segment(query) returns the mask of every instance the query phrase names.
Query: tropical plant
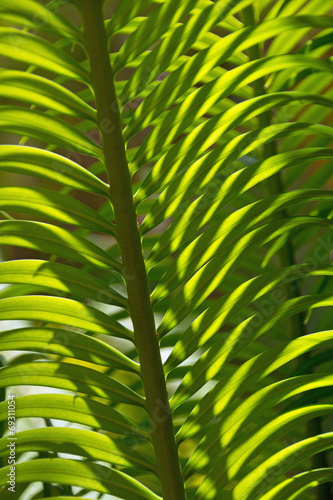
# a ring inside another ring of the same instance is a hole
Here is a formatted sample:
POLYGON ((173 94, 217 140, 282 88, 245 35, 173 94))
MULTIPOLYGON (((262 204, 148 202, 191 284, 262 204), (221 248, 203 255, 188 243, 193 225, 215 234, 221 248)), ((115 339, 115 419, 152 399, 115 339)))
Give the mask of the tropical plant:
POLYGON ((328 0, 148 0, 124 1, 80 0, 1 0, 0 129, 7 144, 1 146, 0 231, 3 259, 0 265, 0 320, 10 321, 0 334, 1 356, 1 499, 121 498, 127 500, 220 500, 332 499, 333 332, 332 328, 332 199, 333 131, 329 124, 333 106, 332 65, 333 20, 328 0), (14 408, 17 428, 14 436, 14 418, 8 419, 8 408, 14 408), (16 457, 15 471, 9 467, 14 450, 16 457))

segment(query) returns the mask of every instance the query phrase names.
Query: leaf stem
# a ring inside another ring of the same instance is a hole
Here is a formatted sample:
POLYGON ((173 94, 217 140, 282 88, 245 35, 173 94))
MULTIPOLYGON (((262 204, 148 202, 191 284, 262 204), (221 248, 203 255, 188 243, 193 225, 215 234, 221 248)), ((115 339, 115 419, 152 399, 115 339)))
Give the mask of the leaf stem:
POLYGON ((114 210, 117 229, 117 238, 122 255, 123 273, 127 288, 129 309, 134 329, 134 335, 141 367, 141 373, 146 399, 146 406, 151 425, 152 442, 154 446, 162 492, 164 500, 185 500, 184 486, 181 474, 171 412, 151 302, 136 212, 133 200, 131 181, 122 131, 122 127, 114 84, 114 77, 109 55, 107 39, 104 27, 102 0, 77 0, 82 14, 85 40, 90 66, 91 76, 95 97, 99 128, 102 136, 104 157, 110 185, 110 197, 114 210))

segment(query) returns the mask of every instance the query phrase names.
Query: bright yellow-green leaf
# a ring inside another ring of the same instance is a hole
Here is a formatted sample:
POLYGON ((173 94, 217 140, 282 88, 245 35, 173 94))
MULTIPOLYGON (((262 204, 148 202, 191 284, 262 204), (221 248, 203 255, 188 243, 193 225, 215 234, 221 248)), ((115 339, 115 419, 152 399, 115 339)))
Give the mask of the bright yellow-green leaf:
POLYGON ((0 13, 2 20, 16 24, 20 24, 48 33, 57 34, 58 36, 67 37, 77 41, 82 40, 82 36, 79 30, 65 18, 40 3, 33 0, 16 0, 13 2, 10 0, 1 0, 0 13))
POLYGON ((107 196, 109 191, 108 186, 97 177, 73 161, 52 152, 26 146, 25 147, 12 145, 0 146, 0 171, 10 172, 34 176, 54 181, 63 185, 90 192, 107 196))
POLYGON ((30 327, 5 331, 0 332, 0 347, 2 351, 11 350, 16 350, 42 352, 52 354, 57 356, 73 358, 104 366, 132 371, 136 373, 140 373, 140 366, 107 343, 90 336, 84 334, 69 330, 47 327, 30 327))
POLYGON ((87 104, 75 94, 64 87, 51 80, 26 72, 14 70, 0 69, 0 97, 17 100, 43 107, 49 110, 53 110, 61 114, 88 119, 96 121, 96 113, 94 109, 87 104))
MULTIPOLYGON (((56 482, 62 484, 76 485, 91 490, 111 494, 115 494, 121 497, 130 500, 161 500, 161 498, 152 492, 136 480, 125 474, 113 468, 109 468, 87 461, 70 460, 54 458, 50 459, 35 460, 19 464, 16 467, 17 473, 16 480, 18 484, 23 483, 30 483, 33 481, 56 482)), ((3 468, 0 472, 0 484, 5 486, 7 479, 8 467, 3 468)))
POLYGON ((19 386, 31 385, 55 388, 79 393, 83 393, 89 396, 97 397, 128 404, 144 406, 144 398, 139 395, 123 384, 105 374, 82 365, 60 362, 41 362, 23 363, 9 365, 0 369, 0 387, 19 386))
POLYGON ((131 339, 133 334, 126 328, 106 314, 97 309, 74 300, 58 297, 36 296, 25 296, 23 297, 13 297, 0 300, 0 320, 13 320, 22 319, 40 321, 51 323, 55 323, 90 331, 90 332, 131 339))
MULTIPOLYGON (((120 441, 116 441, 105 435, 95 432, 80 429, 51 427, 47 428, 34 429, 18 433, 16 436, 16 452, 21 453, 25 451, 47 451, 51 450, 57 453, 69 453, 85 457, 91 460, 98 460, 125 467, 139 467, 145 470, 154 471, 154 466, 143 457, 120 441)), ((0 440, 0 455, 5 457, 9 455, 8 441, 7 437, 0 440)))
POLYGON ((29 221, 11 220, 0 221, 0 243, 3 245, 11 245, 34 249, 39 251, 57 255, 67 259, 86 264, 90 264, 99 267, 118 270, 120 267, 119 263, 96 245, 84 238, 76 235, 72 232, 49 224, 29 221))
POLYGON ((0 109, 0 130, 26 136, 37 139, 51 145, 67 148, 72 151, 80 153, 92 155, 98 159, 102 159, 101 148, 75 127, 62 120, 40 112, 14 106, 2 106, 0 109))
POLYGON ((17 283, 33 285, 49 288, 52 295, 52 290, 58 290, 79 297, 122 307, 127 305, 126 299, 114 290, 107 286, 100 280, 92 276, 86 272, 67 265, 38 260, 21 259, 23 260, 14 260, 0 263, 0 283, 17 283))
POLYGON ((49 42, 39 37, 22 31, 17 29, 0 27, 0 54, 16 61, 35 65, 47 70, 67 77, 73 79, 77 79, 82 81, 88 83, 89 79, 88 73, 71 57, 64 51, 56 47, 49 42))

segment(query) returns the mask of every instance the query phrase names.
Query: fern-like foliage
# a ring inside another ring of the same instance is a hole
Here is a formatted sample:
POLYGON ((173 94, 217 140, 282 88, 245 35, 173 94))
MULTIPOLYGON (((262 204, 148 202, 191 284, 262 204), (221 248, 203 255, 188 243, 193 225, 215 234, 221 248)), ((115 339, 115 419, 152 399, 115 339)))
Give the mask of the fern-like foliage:
POLYGON ((68 500, 73 497, 136 500, 295 500, 331 500, 333 431, 332 368, 333 339, 332 320, 332 201, 333 131, 329 124, 333 109, 332 63, 333 21, 328 0, 139 0, 133 1, 71 0, 0 0, 0 97, 0 130, 4 138, 0 151, 0 241, 4 258, 0 265, 0 321, 9 321, 0 333, 1 359, 0 377, 1 467, 0 472, 1 500, 42 498, 68 500), (16 428, 8 417, 8 408, 15 408, 16 428), (15 442, 15 470, 11 468, 12 449, 15 442))

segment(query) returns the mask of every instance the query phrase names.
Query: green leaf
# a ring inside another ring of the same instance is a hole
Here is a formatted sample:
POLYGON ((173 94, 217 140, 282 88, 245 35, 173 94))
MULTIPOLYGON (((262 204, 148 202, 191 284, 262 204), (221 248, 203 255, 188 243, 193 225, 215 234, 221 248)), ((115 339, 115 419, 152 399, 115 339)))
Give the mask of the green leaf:
POLYGON ((19 24, 48 33, 55 34, 59 36, 72 39, 76 41, 82 40, 82 34, 77 28, 63 17, 36 1, 32 0, 17 0, 15 3, 10 0, 1 0, 0 12, 2 20, 15 24, 19 24))
POLYGON ((214 481, 214 487, 219 491, 237 475, 237 479, 246 475, 245 470, 245 465, 249 463, 275 439, 280 438, 288 432, 292 431, 305 422, 313 418, 324 417, 329 416, 333 410, 333 405, 318 405, 314 406, 308 406, 289 412, 278 417, 261 428, 254 433, 252 430, 242 434, 243 441, 238 438, 233 443, 230 451, 222 453, 224 459, 219 459, 218 463, 212 469, 209 475, 211 480, 204 481, 198 490, 196 497, 208 499, 214 496, 212 485, 214 481), (223 473, 224 467, 228 461, 228 478, 223 473))
POLYGON ((117 71, 125 64, 127 65, 157 40, 171 27, 179 21, 182 17, 187 15, 195 6, 198 0, 184 0, 181 4, 175 0, 166 0, 153 10, 149 16, 145 18, 138 28, 125 42, 118 53, 114 65, 115 71, 117 71))
MULTIPOLYGON (((333 276, 333 268, 324 270, 320 269, 308 272, 305 266, 294 266, 286 268, 259 276, 241 285, 216 302, 200 315, 182 335, 180 339, 176 344, 165 364, 166 373, 173 367, 178 365, 190 356, 199 348, 203 349, 205 345, 211 338, 214 332, 229 322, 231 318, 238 314, 247 306, 272 290, 280 284, 287 284, 300 277, 304 279, 324 272, 329 276, 333 276)), ((229 331, 228 338, 217 338, 213 345, 194 362, 183 380, 178 387, 173 398, 176 402, 183 390, 187 394, 196 392, 205 382, 205 377, 213 378, 225 364, 229 361, 245 346, 246 340, 236 331, 229 331)), ((273 294, 267 298, 271 313, 267 307, 266 315, 270 317, 278 312, 278 305, 286 300, 285 292, 277 290, 275 296, 273 294)))
POLYGON ((67 148, 76 152, 91 155, 99 159, 103 159, 101 148, 76 128, 69 124, 57 118, 48 115, 44 113, 14 106, 2 106, 0 109, 0 130, 30 137, 57 146, 67 148))
MULTIPOLYGON (((283 419, 275 422, 270 409, 293 397, 308 391, 321 388, 328 390, 332 387, 332 379, 329 375, 315 374, 299 377, 294 377, 267 386, 253 394, 239 404, 239 400, 234 400, 221 414, 215 428, 209 430, 199 444, 196 450, 188 462, 185 469, 184 474, 188 476, 205 467, 214 459, 215 462, 211 472, 198 491, 201 498, 211 498, 209 491, 215 492, 213 487, 221 488, 229 483, 229 475, 224 473, 228 470, 229 461, 231 470, 233 465, 233 451, 238 458, 238 452, 248 437, 259 436, 255 431, 259 430, 257 425, 260 418, 259 428, 266 428, 265 423, 269 429, 269 419, 279 427, 278 433, 282 438, 285 433, 282 423, 283 419), (240 423, 236 421, 235 417, 241 417, 240 423), (225 436, 220 434, 223 430, 226 430, 225 436)), ((231 471, 230 483, 236 478, 245 476, 250 470, 243 466, 238 470, 239 474, 234 476, 231 471)), ((263 433, 263 439, 267 436, 263 433)))
POLYGON ((0 171, 10 172, 34 176, 60 183, 62 185, 69 186, 78 189, 107 196, 109 191, 108 186, 97 177, 76 163, 60 155, 44 150, 26 146, 0 146, 0 171))
POLYGON ((57 83, 42 77, 30 73, 14 70, 0 69, 0 95, 2 98, 13 99, 40 106, 50 109, 62 114, 90 120, 96 121, 96 113, 94 109, 87 104, 75 94, 57 83))
POLYGON ((174 298, 170 306, 167 310, 159 327, 159 331, 160 335, 164 335, 174 327, 181 321, 191 312, 202 303, 205 298, 218 286, 220 286, 227 275, 239 266, 242 261, 251 253, 282 234, 289 233, 294 229, 314 225, 330 226, 331 222, 326 219, 320 220, 314 217, 294 217, 296 218, 276 220, 258 227, 239 239, 236 244, 232 243, 217 247, 218 251, 215 257, 202 266, 191 279, 190 278, 174 298), (216 271, 217 265, 216 260, 220 261, 223 255, 224 261, 224 265, 219 268, 218 272, 216 271), (180 296, 186 297, 186 308, 180 302, 180 296))
MULTIPOLYGON (((253 400, 262 404, 260 411, 264 411, 263 398, 273 388, 269 386, 255 393, 250 401, 246 399, 243 405, 239 405, 239 400, 235 400, 259 380, 260 380, 289 361, 313 348, 312 340, 325 343, 331 344, 332 340, 332 330, 326 336, 326 332, 321 332, 297 339, 284 345, 285 351, 279 346, 266 351, 249 359, 228 378, 227 383, 223 380, 216 385, 212 390, 207 393, 203 399, 201 404, 196 405, 192 412, 178 433, 178 439, 184 439, 195 434, 204 425, 211 419, 220 416, 224 413, 228 414, 232 412, 235 402, 238 406, 239 414, 247 415, 242 411, 244 406, 253 406, 253 400)), ((285 384, 287 388, 295 383, 303 382, 302 376, 287 379, 279 383, 282 389, 285 384)), ((320 377, 318 383, 331 384, 332 380, 330 376, 324 377, 322 381, 320 377)), ((208 438, 213 442, 219 441, 219 436, 215 430, 214 435, 210 434, 208 438)), ((300 390, 305 390, 305 384, 308 376, 311 384, 311 375, 306 375, 304 379, 304 385, 303 389, 299 384, 300 390)), ((235 419, 233 425, 240 426, 242 421, 235 419)), ((279 393, 275 391, 275 396, 279 393)), ((328 301, 327 306, 331 301, 328 301)))
MULTIPOLYGON (((219 299, 198 316, 182 334, 181 338, 175 344, 169 356, 164 365, 164 369, 167 373, 192 355, 198 348, 203 349, 216 331, 229 322, 231 318, 247 306, 282 283, 286 284, 296 278, 304 278, 311 276, 312 272, 308 272, 306 264, 282 269, 258 276, 241 284, 219 299)), ((244 335, 237 328, 229 332, 228 338, 216 339, 214 347, 210 349, 209 362, 212 363, 216 353, 217 366, 221 367, 228 358, 224 358, 226 352, 236 352, 242 349, 246 340, 244 335)), ((273 315, 285 295, 282 291, 275 296, 272 294, 270 303, 273 315)), ((214 364, 207 365, 208 369, 214 370, 214 364)), ((237 321, 238 325, 240 320, 238 315, 237 321)), ((204 361, 206 354, 202 354, 204 361)))
MULTIPOLYGON (((194 49, 199 40, 199 45, 205 35, 212 35, 209 30, 213 28, 219 21, 224 20, 230 13, 241 10, 252 1, 250 0, 238 0, 226 4, 223 0, 219 0, 216 2, 192 2, 192 7, 196 6, 201 8, 193 9, 192 14, 185 22, 177 24, 168 32, 158 45, 148 52, 133 75, 129 79, 123 90, 122 96, 126 101, 130 97, 134 97, 135 93, 140 93, 147 85, 166 70, 170 69, 172 62, 182 63, 182 56, 190 48, 194 49)), ((157 13, 158 19, 160 13, 157 13)), ((177 12, 176 8, 172 9, 177 12)), ((150 15, 147 22, 149 22, 150 15)), ((142 22, 142 29, 144 26, 142 22)))
POLYGON ((81 202, 66 195, 49 190, 40 188, 16 187, 2 187, 0 190, 0 210, 12 211, 31 214, 57 220, 66 223, 96 231, 114 234, 114 227, 105 219, 96 212, 81 202))
MULTIPOLYGON (((140 427, 131 419, 122 413, 106 404, 87 398, 64 394, 45 394, 33 395, 19 397, 15 399, 17 418, 47 418, 59 420, 64 420, 115 433, 123 436, 124 442, 128 439, 147 439, 149 435, 144 427, 140 427)), ((5 401, 0 404, 0 421, 8 420, 8 402, 5 401)))
MULTIPOLYGON (((237 67, 224 74, 220 77, 209 82, 193 92, 178 105, 172 108, 157 125, 140 147, 133 161, 141 165, 141 158, 148 161, 166 148, 175 139, 183 133, 191 124, 210 111, 213 106, 239 88, 251 83, 265 75, 285 68, 302 67, 310 68, 313 70, 332 73, 333 66, 327 62, 302 55, 283 55, 250 62, 237 67)), ((131 130, 130 125, 126 128, 127 138, 139 131, 138 128, 131 130)))
POLYGON ((132 5, 125 2, 121 2, 117 7, 115 11, 112 16, 112 18, 106 21, 106 29, 109 35, 111 35, 116 32, 128 23, 148 7, 156 7, 160 2, 156 2, 157 5, 151 5, 151 0, 138 0, 132 5))
POLYGON ((236 0, 228 3, 223 0, 147 0, 107 2, 64 0, 36 0, 0 1, 2 23, 20 28, 0 27, 0 54, 7 68, 0 71, 0 128, 9 140, 44 147, 0 146, 0 171, 4 180, 0 195, 0 243, 4 244, 0 273, 0 321, 9 321, 1 335, 0 427, 6 434, 0 442, 0 491, 8 499, 7 441, 8 405, 4 387, 21 396, 15 399, 18 424, 15 498, 25 497, 32 483, 39 483, 32 497, 57 498, 108 496, 127 499, 209 500, 330 499, 331 468, 319 469, 330 462, 333 434, 327 426, 333 413, 332 340, 331 321, 333 298, 331 258, 333 213, 331 184, 333 128, 329 126, 333 104, 331 44, 333 29, 329 0, 236 0), (35 391, 49 394, 26 394, 29 386, 35 391), (16 328, 21 320, 30 322, 24 327, 16 328), (69 459, 57 458, 69 450, 69 459))
POLYGON ((67 265, 55 263, 51 263, 41 260, 26 260, 15 260, 0 263, 0 283, 19 283, 39 286, 61 291, 65 293, 69 293, 75 296, 93 300, 122 307, 127 305, 127 300, 100 280, 92 276, 86 272, 67 265))
POLYGON ((89 75, 77 62, 64 51, 56 47, 49 42, 36 36, 17 29, 0 27, 0 55, 27 64, 32 64, 57 74, 59 74, 71 79, 76 79, 88 83, 89 81, 89 75))
POLYGON ((57 297, 37 296, 25 296, 23 297, 13 297, 0 300, 0 320, 15 320, 20 319, 40 321, 55 323, 90 331, 90 332, 116 336, 122 338, 132 339, 133 335, 129 330, 114 320, 106 314, 93 307, 85 305, 77 301, 69 299, 57 297))
MULTIPOLYGON (((62 428, 51 427, 36 429, 16 433, 16 453, 22 453, 26 451, 52 451, 58 453, 69 453, 81 456, 96 461, 102 461, 124 467, 138 467, 144 470, 155 471, 155 467, 139 454, 121 442, 99 433, 85 430, 70 428, 62 428)), ((9 455, 8 441, 8 437, 0 439, 0 455, 6 457, 9 455)))
MULTIPOLYGON (((333 26, 333 20, 327 16, 296 16, 277 19, 262 23, 256 26, 248 27, 230 34, 208 48, 199 52, 192 57, 177 70, 173 72, 158 85, 155 90, 151 92, 142 105, 138 109, 133 118, 142 129, 153 121, 154 118, 163 110, 167 109, 171 105, 189 88, 198 82, 215 67, 219 65, 234 53, 242 51, 279 33, 306 26, 311 27, 324 27, 333 26)), ((123 92, 128 94, 127 89, 123 92)))
POLYGON ((302 494, 308 490, 328 481, 332 481, 333 477, 333 468, 327 467, 327 468, 311 470, 294 476, 286 480, 262 496, 262 500, 281 500, 288 497, 291 500, 298 498, 300 493, 302 494), (296 496, 290 496, 295 493, 296 491, 296 496))
POLYGON ((91 264, 95 266, 107 269, 119 269, 119 263, 105 252, 85 238, 80 237, 69 231, 50 224, 28 221, 5 220, 0 222, 0 243, 3 245, 12 245, 25 247, 48 253, 57 255, 64 258, 85 264, 91 264))
MULTIPOLYGON (((185 213, 191 209, 187 206, 191 197, 195 195, 204 199, 192 201, 195 207, 192 217, 196 229, 198 219, 206 210, 205 204, 216 205, 212 199, 220 200, 220 189, 221 177, 231 176, 241 169, 232 163, 244 155, 250 153, 263 145, 287 135, 292 137, 299 134, 306 136, 312 132, 319 136, 333 137, 333 129, 329 127, 302 123, 287 123, 274 125, 261 129, 257 129, 237 137, 226 144, 206 154, 188 168, 182 176, 176 175, 166 188, 154 202, 140 227, 143 234, 170 216, 175 217, 179 220, 182 214, 186 217, 185 213)), ((175 221, 162 237, 155 249, 160 249, 164 240, 172 243, 174 236, 169 238, 169 234, 171 230, 175 231, 175 221)), ((164 180, 160 180, 163 188, 164 180)))
MULTIPOLYGON (((282 92, 256 97, 237 104, 228 110, 209 119, 204 122, 187 135, 186 138, 179 141, 169 149, 166 154, 161 157, 144 181, 140 187, 136 196, 138 202, 146 197, 161 189, 161 185, 166 185, 180 171, 184 168, 186 163, 190 161, 194 162, 220 139, 225 134, 230 130, 247 120, 270 110, 275 107, 281 106, 295 100, 306 101, 328 107, 333 107, 333 100, 320 96, 299 92, 282 92), (161 184, 161 177, 163 177, 163 183, 161 184)), ((147 162, 143 158, 137 163, 134 158, 132 168, 139 168, 147 162)), ((301 154, 302 150, 296 150, 301 154)))
MULTIPOLYGON (((215 256, 222 246, 226 247, 236 235, 239 239, 244 235, 248 235, 253 227, 257 226, 267 218, 275 215, 278 217, 282 210, 304 202, 318 200, 332 197, 333 192, 320 190, 316 191, 296 190, 291 192, 266 198, 245 206, 224 218, 223 223, 220 219, 212 220, 210 227, 205 234, 194 239, 179 255, 176 261, 168 270, 158 284, 152 295, 155 302, 165 296, 167 289, 169 293, 180 284, 185 284, 193 274, 215 256)), ((224 202, 231 201, 229 197, 228 182, 221 191, 225 201, 221 201, 221 205, 217 205, 217 211, 223 210, 224 202)), ((180 242, 184 235, 177 228, 173 234, 174 238, 178 237, 180 242)), ((200 214, 205 211, 203 206, 197 219, 201 224, 200 214)), ((162 242, 158 242, 155 246, 158 250, 162 242)), ((244 190, 243 182, 239 187, 244 190)))
MULTIPOLYGON (((61 496, 51 497, 44 497, 45 499, 50 500, 72 500, 73 498, 73 496, 67 496, 59 495, 61 496)), ((94 499, 86 497, 83 497, 87 500, 94 500, 94 499)))
POLYGON ((4 331, 0 332, 0 342, 1 350, 17 350, 49 353, 57 356, 73 358, 104 366, 132 371, 136 373, 140 373, 140 366, 107 343, 90 336, 73 331, 42 327, 39 328, 33 327, 4 331))
POLYGON ((61 362, 46 362, 41 361, 37 362, 27 363, 22 362, 16 365, 9 365, 0 369, 1 374, 0 385, 2 387, 31 385, 38 386, 49 387, 86 394, 90 396, 109 399, 109 400, 123 403, 136 405, 144 407, 144 398, 140 396, 123 384, 103 373, 81 365, 61 362))
POLYGON ((321 451, 331 449, 333 444, 333 433, 325 433, 307 439, 290 446, 271 457, 245 477, 234 489, 234 494, 241 500, 249 499, 253 493, 262 495, 267 489, 267 481, 265 485, 265 478, 271 477, 273 485, 276 481, 274 471, 278 466, 282 474, 293 467, 299 462, 321 451))
MULTIPOLYGON (((139 482, 127 475, 113 468, 111 469, 91 462, 61 459, 56 458, 54 459, 39 459, 28 462, 17 464, 16 469, 17 473, 16 480, 18 484, 23 483, 30 483, 35 481, 52 482, 79 486, 91 490, 116 495, 129 500, 136 500, 140 499, 149 500, 161 500, 161 498, 149 490, 139 482)), ((0 470, 0 485, 6 485, 9 466, 0 470)))

